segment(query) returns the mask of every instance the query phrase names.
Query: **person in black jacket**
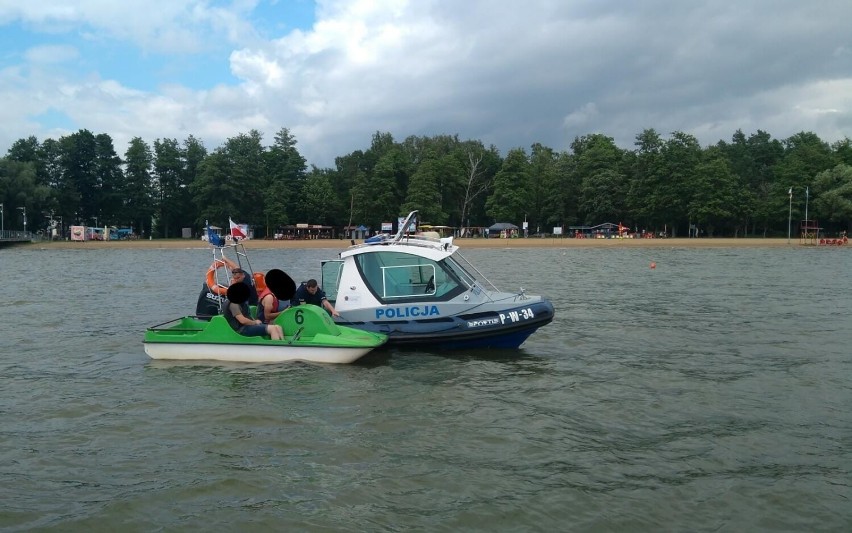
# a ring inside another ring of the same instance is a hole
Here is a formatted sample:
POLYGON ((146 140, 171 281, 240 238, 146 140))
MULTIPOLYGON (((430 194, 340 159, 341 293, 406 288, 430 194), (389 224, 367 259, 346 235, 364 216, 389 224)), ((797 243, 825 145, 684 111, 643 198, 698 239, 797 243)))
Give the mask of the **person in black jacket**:
MULTIPOLYGON (((205 281, 198 296, 195 315, 205 319, 216 315, 221 314, 221 306, 225 298, 214 293, 205 281)), ((258 293, 250 278, 244 270, 228 259, 224 259, 225 263, 231 270, 232 278, 230 284, 240 282, 246 285, 249 289, 248 305, 258 305, 258 293)))
POLYGON ((333 305, 328 300, 324 291, 318 285, 316 279, 310 279, 300 285, 291 301, 291 305, 310 304, 315 305, 323 308, 329 312, 333 317, 339 317, 340 315, 335 309, 333 305))

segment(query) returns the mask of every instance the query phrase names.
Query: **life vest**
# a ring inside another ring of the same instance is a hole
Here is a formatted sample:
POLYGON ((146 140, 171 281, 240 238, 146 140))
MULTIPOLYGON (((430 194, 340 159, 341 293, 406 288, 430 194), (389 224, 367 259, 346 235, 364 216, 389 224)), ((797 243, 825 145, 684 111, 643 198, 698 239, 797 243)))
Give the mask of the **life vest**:
POLYGON ((267 295, 272 295, 273 299, 273 306, 272 304, 273 313, 279 309, 279 299, 275 295, 270 289, 265 287, 262 291, 258 297, 257 311, 257 315, 258 319, 265 323, 269 323, 265 316, 265 310, 262 301, 267 295))
POLYGON ((227 294, 227 286, 218 284, 216 277, 216 270, 227 266, 226 262, 220 259, 215 259, 207 271, 206 276, 206 285, 215 295, 224 296, 227 294))

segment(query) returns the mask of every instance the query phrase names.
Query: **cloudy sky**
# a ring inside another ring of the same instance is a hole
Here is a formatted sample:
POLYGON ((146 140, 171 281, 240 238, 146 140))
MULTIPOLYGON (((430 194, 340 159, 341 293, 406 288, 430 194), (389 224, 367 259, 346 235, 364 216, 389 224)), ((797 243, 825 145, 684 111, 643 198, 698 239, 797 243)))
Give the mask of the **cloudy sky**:
POLYGON ((584 0, 0 0, 0 155, 17 139, 34 135, 41 141, 84 129, 110 135, 122 156, 131 138, 200 138, 211 151, 228 138, 257 128, 268 145, 281 127, 289 128, 309 164, 332 168, 334 157, 369 147, 374 132, 390 132, 398 142, 410 135, 454 134, 497 146, 502 153, 538 142, 563 152, 576 136, 599 132, 614 138, 619 146, 632 149, 635 135, 649 127, 665 135, 677 130, 695 135, 703 145, 729 139, 737 128, 749 135, 761 128, 780 140, 800 131, 812 131, 830 143, 852 135, 852 3, 848 0, 796 1, 584 0))

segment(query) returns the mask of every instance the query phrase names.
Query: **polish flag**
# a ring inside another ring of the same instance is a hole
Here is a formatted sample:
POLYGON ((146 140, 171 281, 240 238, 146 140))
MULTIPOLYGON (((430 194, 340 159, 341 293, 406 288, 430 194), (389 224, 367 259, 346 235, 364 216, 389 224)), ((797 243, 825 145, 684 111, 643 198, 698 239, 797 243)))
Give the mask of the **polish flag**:
POLYGON ((245 239, 246 235, 240 227, 229 217, 230 230, 232 238, 241 238, 245 239))

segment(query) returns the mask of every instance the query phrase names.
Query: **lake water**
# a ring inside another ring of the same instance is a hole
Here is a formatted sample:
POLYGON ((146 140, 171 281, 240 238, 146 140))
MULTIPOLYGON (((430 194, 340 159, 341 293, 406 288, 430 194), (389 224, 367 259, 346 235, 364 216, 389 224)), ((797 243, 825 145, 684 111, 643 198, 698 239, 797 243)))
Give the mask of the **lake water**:
MULTIPOLYGON (((545 294, 553 300, 557 318, 516 350, 448 353, 382 350, 351 366, 193 364, 150 361, 141 346, 144 327, 191 313, 211 256, 209 250, 78 250, 0 249, 0 269, 7 290, 0 335, 0 527, 8 531, 225 530, 280 531, 672 531, 848 531, 852 525, 852 250, 803 248, 705 249, 478 249, 463 254, 501 289, 545 294)), ((297 280, 319 276, 319 260, 336 255, 335 250, 252 250, 254 269, 283 268, 297 280)))

